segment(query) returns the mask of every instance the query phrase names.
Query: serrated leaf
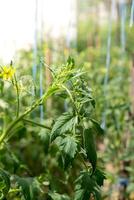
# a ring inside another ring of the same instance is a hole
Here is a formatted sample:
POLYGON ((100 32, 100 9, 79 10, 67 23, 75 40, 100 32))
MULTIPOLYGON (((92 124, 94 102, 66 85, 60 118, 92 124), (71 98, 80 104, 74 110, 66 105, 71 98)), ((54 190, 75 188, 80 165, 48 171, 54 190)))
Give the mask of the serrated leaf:
POLYGON ((51 140, 52 142, 55 138, 63 133, 65 133, 67 131, 71 131, 77 122, 77 116, 73 116, 73 114, 71 113, 65 112, 67 113, 63 113, 56 121, 52 129, 51 134, 51 140))
POLYGON ((77 184, 75 190, 76 188, 75 192, 75 196, 74 200, 84 200, 91 199, 89 198, 93 195, 95 200, 101 200, 101 197, 100 188, 93 176, 91 178, 91 174, 89 172, 85 171, 83 172, 82 172, 76 182, 77 184))
POLYGON ((69 136, 68 136, 64 138, 60 137, 59 136, 56 140, 56 144, 58 145, 60 150, 61 150, 62 154, 63 154, 62 159, 63 164, 64 168, 67 168, 70 163, 71 163, 75 156, 77 151, 77 145, 76 141, 73 137, 69 136))
POLYGON ((77 145, 76 141, 73 137, 69 136, 68 136, 63 139, 61 138, 60 142, 58 144, 61 151, 62 151, 72 159, 72 157, 73 159, 77 151, 77 145))
POLYGON ((10 188, 10 178, 7 172, 1 169, 0 170, 0 179, 1 185, 0 192, 2 192, 5 197, 7 195, 10 188))
POLYGON ((84 146, 86 151, 87 157, 90 162, 92 166, 93 172, 92 170, 92 175, 95 171, 97 162, 97 156, 95 142, 93 133, 93 129, 91 128, 87 128, 89 129, 85 129, 84 132, 84 146))

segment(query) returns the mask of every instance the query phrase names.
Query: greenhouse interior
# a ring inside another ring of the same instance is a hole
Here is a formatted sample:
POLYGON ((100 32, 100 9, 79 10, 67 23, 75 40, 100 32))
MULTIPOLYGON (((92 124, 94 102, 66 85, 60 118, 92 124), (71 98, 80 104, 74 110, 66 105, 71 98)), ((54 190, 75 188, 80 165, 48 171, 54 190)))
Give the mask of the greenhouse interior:
POLYGON ((0 25, 1 29, 0 40, 0 200, 134 200, 134 0, 11 0, 0 1, 0 25))

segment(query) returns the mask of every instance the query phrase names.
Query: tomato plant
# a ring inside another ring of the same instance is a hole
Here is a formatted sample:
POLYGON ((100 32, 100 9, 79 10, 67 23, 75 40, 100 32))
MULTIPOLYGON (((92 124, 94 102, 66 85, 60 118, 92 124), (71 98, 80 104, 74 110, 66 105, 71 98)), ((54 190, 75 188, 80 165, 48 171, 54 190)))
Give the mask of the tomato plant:
POLYGON ((24 106, 21 98, 21 94, 23 90, 23 83, 20 84, 21 77, 17 76, 17 70, 11 65, 5 68, 1 68, 1 97, 4 93, 6 81, 10 84, 10 88, 14 88, 16 95, 16 106, 15 104, 16 113, 12 109, 13 115, 8 120, 4 114, 1 120, 0 149, 1 154, 0 163, 0 199, 24 199, 29 200, 40 199, 67 200, 71 199, 80 200, 86 200, 92 198, 99 200, 101 197, 101 187, 105 178, 105 175, 102 169, 100 169, 97 157, 95 138, 97 134, 102 134, 103 132, 98 122, 92 117, 92 113, 95 108, 95 101, 92 96, 92 92, 84 78, 85 74, 84 70, 76 67, 74 60, 69 57, 67 63, 57 68, 49 68, 52 74, 53 80, 51 84, 42 97, 34 99, 31 104, 27 107, 24 106), (55 96, 57 98, 62 98, 63 104, 65 99, 68 99, 68 107, 66 111, 60 114, 60 116, 52 116, 52 119, 46 119, 41 123, 37 121, 38 117, 33 115, 39 113, 34 110, 44 104, 48 99, 48 98, 55 96), (22 159, 25 148, 33 158, 28 165, 24 164, 24 159, 22 159), (36 136, 32 137, 28 140, 24 140, 23 136, 27 138, 29 133, 36 134, 36 136), (22 150, 22 153, 14 148, 15 145, 22 150), (38 146, 35 145, 36 141, 32 140, 37 139, 38 146), (18 139, 17 145, 14 139, 18 139), (34 167, 38 168, 35 173, 34 167), (31 148, 33 143, 35 148, 31 148), (40 137, 41 143, 38 142, 40 137), (37 130, 40 133, 37 135, 37 130))

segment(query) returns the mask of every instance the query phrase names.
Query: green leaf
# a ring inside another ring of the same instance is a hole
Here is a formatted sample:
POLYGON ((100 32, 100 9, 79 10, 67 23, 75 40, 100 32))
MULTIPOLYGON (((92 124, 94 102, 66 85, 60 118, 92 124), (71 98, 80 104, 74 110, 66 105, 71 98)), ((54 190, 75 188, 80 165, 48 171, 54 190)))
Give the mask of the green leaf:
POLYGON ((104 130, 102 129, 100 125, 96 120, 92 119, 89 120, 93 123, 96 133, 102 135, 104 134, 104 130))
POLYGON ((31 199, 30 188, 30 183, 28 179, 24 178, 17 177, 17 182, 20 187, 21 187, 23 195, 25 200, 33 200, 31 199))
POLYGON ((86 200, 90 199, 91 195, 93 195, 96 200, 101 200, 101 193, 100 188, 95 179, 93 176, 91 178, 91 174, 89 172, 85 171, 81 172, 81 173, 79 177, 76 181, 77 185, 76 183, 75 193, 75 197, 74 200, 86 200))
POLYGON ((92 170, 92 175, 95 171, 97 162, 97 156, 95 142, 93 133, 93 129, 91 128, 87 128, 89 129, 85 129, 84 132, 84 146, 86 151, 87 157, 90 162, 92 166, 93 172, 92 170))
POLYGON ((76 141, 73 137, 69 136, 65 137, 64 139, 60 137, 60 141, 57 142, 57 144, 58 144, 61 151, 62 151, 71 158, 74 158, 75 155, 77 150, 77 145, 76 141))
POLYGON ((7 195, 10 188, 10 178, 7 172, 1 169, 0 170, 0 193, 2 193, 4 197, 5 196, 7 195))
POLYGON ((73 127, 76 125, 77 121, 77 116, 73 116, 73 114, 68 112, 64 113, 56 120, 56 121, 52 129, 51 134, 51 140, 52 142, 55 138, 63 133, 67 132, 68 131, 72 131, 73 127))
POLYGON ((36 178, 32 178, 30 177, 22 178, 17 176, 15 177, 18 184, 21 188, 23 196, 25 200, 38 200, 38 196, 40 191, 40 184, 36 178))
POLYGON ((105 178, 106 180, 106 175, 105 174, 102 170, 98 169, 96 169, 94 175, 96 179, 96 181, 99 186, 103 186, 104 182, 105 178))
POLYGON ((56 144, 58 145, 60 149, 63 154, 62 160, 64 161, 64 168, 67 168, 70 163, 71 163, 75 156, 77 151, 77 145, 76 141, 73 137, 69 136, 68 136, 63 139, 62 137, 58 137, 56 140, 56 144))

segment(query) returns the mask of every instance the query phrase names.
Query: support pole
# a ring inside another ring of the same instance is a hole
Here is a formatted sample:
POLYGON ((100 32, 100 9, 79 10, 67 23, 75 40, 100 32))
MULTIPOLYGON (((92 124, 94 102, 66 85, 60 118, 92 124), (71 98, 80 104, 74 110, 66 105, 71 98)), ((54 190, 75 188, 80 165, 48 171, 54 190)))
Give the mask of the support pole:
POLYGON ((112 24, 115 10, 116 4, 115 0, 112 0, 111 9, 109 23, 109 29, 107 43, 107 48, 106 63, 106 74, 104 78, 104 94, 105 102, 104 100, 105 105, 105 109, 102 117, 102 123, 101 127, 104 129, 106 129, 106 111, 108 107, 107 96, 108 92, 108 88, 109 74, 110 65, 111 57, 111 47, 112 31, 112 24))
POLYGON ((34 81, 36 81, 37 69, 37 33, 38 29, 37 31, 38 16, 38 0, 35 0, 35 12, 34 27, 34 39, 33 54, 33 70, 32 68, 33 77, 34 81))
POLYGON ((134 0, 132 0, 131 12, 130 21, 130 27, 132 27, 134 23, 134 0))

